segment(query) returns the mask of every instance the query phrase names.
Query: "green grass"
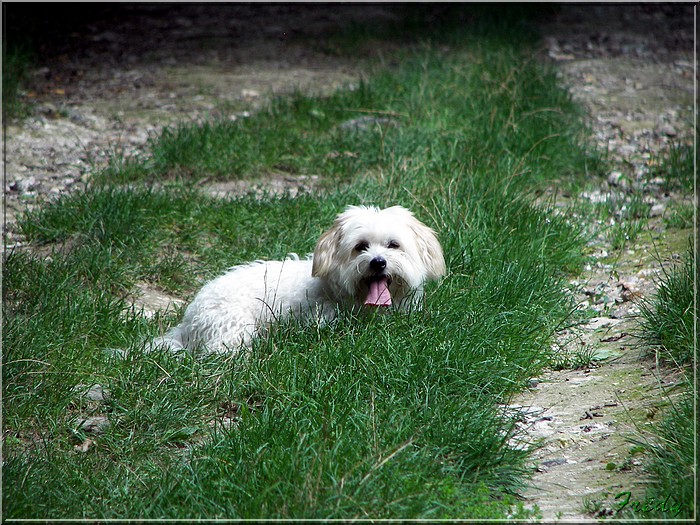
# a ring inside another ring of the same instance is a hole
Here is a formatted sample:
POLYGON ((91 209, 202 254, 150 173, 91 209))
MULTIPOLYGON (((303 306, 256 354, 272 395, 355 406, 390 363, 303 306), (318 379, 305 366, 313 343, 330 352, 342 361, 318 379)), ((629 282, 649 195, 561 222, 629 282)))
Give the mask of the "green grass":
POLYGON ((682 366, 691 364, 694 356, 694 330, 696 317, 694 298, 697 275, 695 265, 695 253, 690 242, 690 246, 681 263, 671 268, 662 265, 663 275, 658 284, 656 295, 652 300, 641 303, 641 337, 647 347, 661 352, 661 357, 682 366))
POLYGON ((555 331, 569 322, 573 305, 565 291, 566 276, 580 268, 585 240, 578 225, 531 202, 534 189, 554 181, 569 185, 597 168, 597 159, 579 144, 584 132, 576 109, 551 72, 531 59, 530 36, 476 26, 458 42, 452 33, 450 51, 428 42, 405 53, 396 67, 381 71, 356 89, 317 99, 296 94, 245 120, 179 126, 153 138, 148 156, 117 159, 86 191, 47 204, 23 217, 21 230, 45 255, 13 251, 4 264, 3 398, 6 435, 3 472, 5 517, 19 518, 494 518, 531 516, 514 497, 524 478, 526 453, 507 444, 518 428, 499 408, 552 361, 551 344, 555 331), (256 341, 249 355, 204 357, 143 351, 143 343, 177 321, 176 313, 161 314, 149 320, 129 306, 128 294, 139 281, 188 299, 204 282, 234 263, 312 251, 316 239, 347 204, 406 205, 439 233, 450 272, 441 283, 428 287, 425 310, 403 315, 342 315, 336 324, 324 327, 282 323, 267 338, 256 341), (224 180, 265 174, 273 170, 324 175, 325 193, 302 197, 213 199, 197 191, 197 181, 208 176, 224 180), (338 125, 354 117, 371 114, 394 119, 396 124, 349 131, 338 125), (76 395, 75 386, 100 384, 110 392, 106 401, 89 401, 76 395), (106 416, 111 424, 101 435, 84 431, 75 420, 90 416, 106 416), (104 350, 127 348, 124 360, 104 350))
POLYGON ((678 203, 669 207, 669 213, 664 216, 664 222, 668 228, 677 229, 692 229, 695 223, 696 206, 693 204, 678 203))
POLYGON ((24 117, 29 113, 29 107, 27 103, 23 101, 20 95, 21 88, 27 77, 28 70, 33 59, 33 55, 27 46, 17 45, 8 46, 7 42, 3 41, 3 47, 2 70, 2 108, 4 120, 10 120, 24 117))
MULTIPOLYGON (((652 160, 654 167, 650 173, 650 177, 660 177, 664 180, 661 186, 662 191, 669 192, 673 191, 680 192, 688 196, 692 195, 695 190, 695 157, 692 145, 678 142, 672 142, 668 149, 652 160)), ((688 229, 693 228, 695 217, 695 208, 694 201, 690 202, 684 202, 672 203, 664 217, 664 221, 669 228, 688 229)))
POLYGON ((565 91, 558 89, 554 71, 544 69, 518 47, 529 44, 531 36, 522 36, 521 23, 515 25, 505 38, 501 33, 485 38, 486 30, 462 35, 459 47, 450 33, 442 37, 456 47, 449 53, 431 43, 408 47, 396 55, 401 67, 378 69, 370 82, 359 82, 355 89, 339 91, 324 98, 310 98, 300 94, 275 100, 267 109, 247 119, 213 121, 202 125, 183 123, 151 139, 151 155, 137 159, 117 157, 99 180, 114 182, 173 180, 209 177, 225 181, 273 172, 300 174, 323 174, 332 186, 361 172, 381 168, 385 171, 436 170, 435 178, 482 169, 490 170, 496 176, 506 172, 501 181, 504 190, 517 181, 571 183, 572 176, 599 172, 600 160, 579 146, 584 132, 576 117, 583 115, 565 91), (370 116, 391 120, 387 125, 370 125, 364 133, 341 125, 353 119, 370 116), (479 160, 479 165, 463 165, 476 162, 481 151, 499 152, 479 160))
POLYGON ((604 203, 599 206, 599 217, 607 226, 606 237, 613 250, 620 250, 633 244, 640 234, 647 227, 650 207, 644 200, 640 192, 634 191, 628 194, 618 193, 611 193, 604 203))
POLYGON ((665 152, 659 154, 658 158, 653 159, 655 167, 651 170, 650 177, 662 177, 664 181, 662 187, 665 191, 676 190, 680 190, 690 193, 694 191, 694 163, 695 159, 692 144, 686 144, 678 142, 673 142, 665 152))
MULTIPOLYGON (((664 192, 677 191, 689 196, 695 192, 695 157, 692 145, 675 142, 669 146, 668 150, 660 154, 654 161, 654 169, 650 172, 650 177, 661 177, 663 181, 661 188, 664 192)), ((664 221, 669 228, 676 228, 680 229, 693 227, 695 218, 695 207, 694 202, 686 202, 673 203, 664 217, 664 221)))
MULTIPOLYGON (((641 303, 641 339, 648 348, 657 351, 660 358, 679 368, 681 377, 678 387, 682 391, 669 397, 671 407, 657 428, 658 436, 654 443, 649 442, 643 443, 652 458, 647 466, 652 479, 647 494, 651 497, 664 499, 669 493, 675 501, 684 503, 678 518, 692 518, 694 514, 695 479, 694 472, 695 459, 696 413, 697 403, 693 381, 693 371, 696 357, 695 348, 695 334, 697 319, 695 296, 695 284, 697 280, 695 253, 691 246, 681 262, 670 269, 665 269, 655 297, 651 300, 641 303)), ((644 517, 665 517, 662 512, 644 517)))
MULTIPOLYGON (((651 478, 646 497, 661 502, 670 496, 670 501, 681 505, 678 513, 675 518, 692 520, 696 512, 695 503, 695 438, 697 434, 696 411, 697 402, 692 393, 693 387, 692 378, 688 377, 682 382, 686 393, 675 399, 663 420, 656 428, 656 443, 643 443, 651 458, 645 467, 651 478)), ((672 517, 669 512, 656 511, 652 513, 637 513, 636 516, 655 519, 672 517)))

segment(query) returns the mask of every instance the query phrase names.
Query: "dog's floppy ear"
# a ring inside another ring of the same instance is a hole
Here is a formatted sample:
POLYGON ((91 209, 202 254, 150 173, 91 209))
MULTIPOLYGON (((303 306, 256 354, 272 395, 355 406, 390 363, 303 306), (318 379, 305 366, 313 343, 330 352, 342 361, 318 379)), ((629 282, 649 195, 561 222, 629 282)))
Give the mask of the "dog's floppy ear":
POLYGON ((428 279, 437 279, 445 275, 446 267, 443 252, 440 244, 434 231, 411 215, 410 219, 407 221, 409 227, 414 233, 418 250, 418 254, 422 262, 426 269, 428 279))
POLYGON ((341 234, 341 221, 339 217, 333 224, 330 229, 323 234, 319 239, 317 243, 314 251, 312 267, 312 276, 317 277, 327 277, 333 266, 337 250, 340 244, 341 234))

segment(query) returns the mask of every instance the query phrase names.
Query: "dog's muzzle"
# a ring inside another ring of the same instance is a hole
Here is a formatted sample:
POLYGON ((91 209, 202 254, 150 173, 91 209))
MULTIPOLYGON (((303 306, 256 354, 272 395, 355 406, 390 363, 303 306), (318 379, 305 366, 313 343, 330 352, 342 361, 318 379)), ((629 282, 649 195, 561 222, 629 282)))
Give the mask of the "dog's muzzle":
POLYGON ((369 269, 374 273, 365 280, 369 289, 364 304, 368 306, 391 306, 392 300, 389 288, 392 278, 384 273, 387 263, 383 257, 377 256, 372 259, 369 264, 369 269))

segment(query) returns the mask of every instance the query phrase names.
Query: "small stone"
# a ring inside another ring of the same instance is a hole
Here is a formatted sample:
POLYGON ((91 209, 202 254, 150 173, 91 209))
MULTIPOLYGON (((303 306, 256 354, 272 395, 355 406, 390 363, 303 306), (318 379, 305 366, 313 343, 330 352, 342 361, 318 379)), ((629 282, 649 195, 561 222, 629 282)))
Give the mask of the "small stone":
POLYGON ((665 210, 665 205, 662 203, 657 203, 652 206, 649 213, 649 217, 658 217, 662 216, 665 210))
POLYGON ((541 466, 548 469, 548 468, 565 464, 567 464, 567 460, 564 458, 557 458, 549 460, 548 460, 541 462, 541 466))
POLYGON ((627 182, 623 173, 618 171, 614 171, 609 174, 607 178, 607 182, 612 186, 619 186, 623 187, 627 185, 627 182))
POLYGON ((637 274, 639 277, 643 278, 647 278, 651 276, 656 276, 661 271, 657 268, 644 268, 640 270, 639 270, 637 274))
POLYGON ((596 330, 612 325, 618 324, 621 320, 617 319, 603 317, 598 318, 594 318, 588 323, 587 328, 591 330, 596 330))
POLYGON ((49 102, 47 102, 37 107, 37 112, 41 114, 49 117, 53 117, 58 114, 59 110, 55 105, 49 102))
POLYGON ((668 124, 663 124, 659 129, 659 134, 664 135, 669 137, 673 137, 677 136, 677 132, 676 130, 672 125, 668 124))
POLYGON ((621 320, 625 317, 626 313, 626 309, 624 308, 618 308, 608 314, 612 319, 617 319, 621 320))
POLYGON ((394 127, 398 125, 398 123, 395 119, 391 118, 367 116, 363 116, 358 118, 349 120, 344 122, 339 125, 339 129, 348 130, 366 131, 385 126, 394 127))
POLYGON ((621 296, 622 302, 630 301, 641 297, 641 294, 639 290, 639 279, 631 276, 628 280, 624 281, 620 281, 617 286, 621 289, 621 296))
POLYGON ((90 387, 84 395, 84 397, 90 400, 95 401, 105 401, 109 395, 109 391, 105 389, 101 384, 95 384, 90 387))
POLYGON ((96 434, 103 434, 111 425, 111 424, 108 418, 104 416, 97 416, 93 417, 83 419, 81 417, 75 421, 77 430, 81 430, 88 433, 96 434))
POLYGON ((106 392, 100 384, 94 384, 90 386, 83 384, 78 384, 72 388, 72 391, 78 395, 78 397, 84 398, 93 401, 104 401, 106 396, 106 392))
POLYGON ((90 121, 81 113, 73 109, 66 109, 66 115, 70 121, 76 124, 87 127, 90 125, 90 121))
POLYGON ((36 177, 31 177, 20 179, 15 181, 14 185, 17 191, 24 192, 34 189, 37 185, 36 177))

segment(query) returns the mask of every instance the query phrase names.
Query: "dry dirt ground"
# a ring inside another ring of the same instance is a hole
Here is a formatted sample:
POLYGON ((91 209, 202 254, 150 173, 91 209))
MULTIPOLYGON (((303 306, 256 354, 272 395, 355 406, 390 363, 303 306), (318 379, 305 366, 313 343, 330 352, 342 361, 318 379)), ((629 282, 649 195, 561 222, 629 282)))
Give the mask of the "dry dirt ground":
MULTIPOLYGON (((113 152, 138 153, 162 127, 183 120, 200 120, 212 117, 243 118, 271 96, 299 89, 320 93, 356 83, 365 73, 367 55, 350 59, 335 52, 328 34, 350 22, 391 21, 397 14, 390 6, 342 6, 306 8, 292 5, 147 6, 121 7, 117 17, 105 7, 105 15, 74 29, 62 46, 46 51, 46 59, 33 73, 25 96, 36 104, 32 117, 6 126, 5 188, 6 222, 4 232, 5 249, 24 245, 13 226, 17 214, 44 201, 83 187, 95 166, 101 166, 113 152)), ((653 295, 659 268, 683 253, 690 232, 666 230, 662 217, 670 204, 684 198, 651 185, 644 191, 654 216, 643 239, 615 254, 603 235, 591 245, 598 257, 573 284, 581 306, 598 312, 590 324, 560 334, 559 345, 565 350, 588 348, 597 358, 585 369, 553 371, 533 380, 532 387, 508 407, 519 412, 529 441, 543 445, 533 457, 534 478, 524 495, 526 506, 538 505, 545 520, 580 520, 613 515, 619 504, 613 496, 627 490, 642 500, 645 480, 640 458, 628 439, 644 437, 649 425, 658 421, 667 388, 677 380, 674 371, 659 368, 653 359, 643 358, 635 343, 637 300, 653 295)), ((674 141, 692 141, 694 75, 692 6, 566 5, 541 28, 545 36, 541 59, 556 63, 563 83, 588 110, 594 142, 609 152, 615 168, 601 187, 588 195, 591 201, 639 182, 647 173, 653 156, 674 141)), ((310 180, 275 178, 210 189, 215 192, 238 191, 258 184, 282 190, 309 190, 310 180)), ((135 291, 137 305, 150 312, 167 307, 173 300, 145 287, 135 291)), ((368 56, 384 51, 367 47, 368 56)))
MULTIPOLYGON (((580 520, 614 516, 622 501, 614 498, 622 492, 631 491, 634 499, 645 501, 646 481, 641 459, 630 439, 655 439, 647 430, 660 419, 668 393, 678 380, 677 371, 660 367, 654 359, 642 355, 636 340, 638 301, 653 296, 661 264, 669 265, 685 251, 691 232, 666 229, 662 218, 669 205, 685 198, 647 185, 643 189, 652 214, 647 230, 636 242, 615 253, 603 236, 591 243, 598 262, 586 267, 574 283, 581 306, 599 312, 589 324, 560 334, 558 344, 568 350, 585 349, 604 360, 584 369, 556 371, 545 374, 532 389, 513 402, 522 413, 529 439, 544 444, 533 456, 535 472, 531 488, 524 493, 528 504, 537 504, 546 520, 580 520)), ((609 6, 586 7, 566 6, 543 30, 548 56, 557 63, 562 81, 587 109, 596 145, 609 151, 613 169, 602 187, 585 195, 593 201, 611 192, 624 191, 622 181, 633 186, 647 177, 655 154, 665 150, 671 140, 692 143, 693 102, 694 98, 693 15, 692 8, 609 6)))

